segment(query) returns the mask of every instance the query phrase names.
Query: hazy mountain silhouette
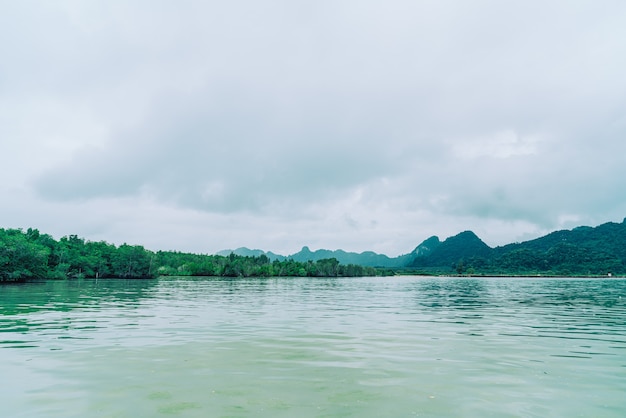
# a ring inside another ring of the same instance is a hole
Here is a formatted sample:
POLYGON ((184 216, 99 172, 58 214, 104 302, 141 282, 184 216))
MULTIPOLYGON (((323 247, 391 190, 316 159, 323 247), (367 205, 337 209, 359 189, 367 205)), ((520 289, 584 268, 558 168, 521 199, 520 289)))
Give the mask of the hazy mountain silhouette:
POLYGON ((288 256, 279 255, 271 252, 242 248, 220 251, 220 255, 236 254, 246 256, 258 256, 264 254, 272 260, 280 260, 291 259, 302 262, 334 258, 343 264, 353 264, 370 267, 405 268, 437 272, 504 274, 605 274, 609 272, 620 274, 626 273, 626 217, 622 223, 609 222, 596 227, 582 226, 569 230, 560 230, 535 239, 519 243, 513 243, 492 248, 485 243, 472 231, 465 231, 441 241, 436 235, 425 240, 409 253, 396 257, 390 257, 370 251, 360 253, 323 249, 312 251, 306 246, 296 253, 288 256))

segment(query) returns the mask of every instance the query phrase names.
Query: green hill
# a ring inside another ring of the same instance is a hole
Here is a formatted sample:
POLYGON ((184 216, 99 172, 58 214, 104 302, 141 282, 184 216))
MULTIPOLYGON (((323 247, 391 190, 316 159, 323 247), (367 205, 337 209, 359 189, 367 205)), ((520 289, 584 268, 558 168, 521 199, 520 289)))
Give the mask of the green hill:
MULTIPOLYGON (((428 252, 417 255, 409 265, 410 267, 433 268, 433 267, 444 270, 450 269, 451 270, 457 269, 458 264, 463 262, 464 260, 480 258, 490 258, 492 249, 479 238, 472 231, 465 231, 448 239, 438 244, 432 237, 429 239, 430 247, 428 252)), ((421 244, 419 248, 425 244, 421 244)))
POLYGON ((470 230, 447 239, 428 252, 416 256, 406 267, 426 269, 435 272, 510 275, 573 275, 580 276, 589 275, 626 274, 626 219, 621 223, 609 222, 596 227, 581 226, 570 230, 557 231, 533 240, 491 248, 484 243, 470 230))
POLYGON ((403 267, 413 258, 409 256, 403 256, 391 258, 383 254, 379 254, 371 251, 361 252, 363 253, 348 252, 341 250, 331 250, 323 249, 312 251, 306 245, 299 252, 287 257, 299 262, 316 261, 324 259, 334 258, 343 264, 353 264, 371 267, 403 267))
MULTIPOLYGON (((289 256, 282 256, 269 252, 239 248, 233 253, 245 256, 258 256, 265 253, 271 260, 284 260, 289 259, 299 262, 307 262, 333 258, 344 264, 351 264, 370 267, 391 268, 400 271, 404 270, 429 274, 531 275, 605 275, 609 273, 617 275, 626 275, 626 220, 621 223, 609 222, 596 227, 582 226, 569 230, 556 231, 539 238, 520 243, 515 243, 492 248, 485 243, 472 231, 465 231, 441 241, 436 235, 425 240, 409 253, 396 257, 391 257, 369 251, 360 253, 322 249, 314 251, 305 246, 298 252, 289 256)), ((229 250, 222 255, 230 254, 229 250)))

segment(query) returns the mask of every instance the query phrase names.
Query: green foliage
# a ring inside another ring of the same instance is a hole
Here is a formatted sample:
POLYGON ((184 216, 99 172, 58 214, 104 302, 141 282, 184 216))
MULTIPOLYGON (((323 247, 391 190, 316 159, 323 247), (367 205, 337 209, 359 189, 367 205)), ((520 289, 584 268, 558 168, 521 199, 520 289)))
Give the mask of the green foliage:
MULTIPOLYGON (((29 279, 62 279, 112 277, 127 278, 144 278, 164 276, 293 277, 351 277, 395 274, 390 269, 382 270, 354 263, 342 264, 333 256, 300 261, 291 258, 271 261, 266 255, 205 255, 166 251, 152 252, 142 247, 125 244, 117 246, 103 242, 88 242, 74 234, 57 240, 30 227, 26 232, 20 229, 0 229, 0 281, 17 281, 29 279)), ((569 275, 580 276, 591 275, 626 275, 626 220, 620 224, 608 223, 595 228, 581 227, 568 231, 558 231, 535 240, 494 248, 490 248, 473 233, 468 231, 440 242, 435 236, 426 241, 412 254, 418 254, 408 266, 412 272, 422 274, 494 275, 569 275)), ((328 251, 328 255, 344 253, 328 251)))
POLYGON ((8 230, 0 229, 0 281, 14 281, 21 280, 32 277, 44 277, 48 270, 48 259, 50 252, 50 248, 38 242, 40 236, 38 231, 29 230, 27 234, 19 230, 8 230))
POLYGON ((30 228, 25 232, 19 229, 0 230, 0 281, 17 281, 29 279, 64 279, 90 277, 122 277, 127 278, 152 277, 151 264, 153 253, 139 246, 122 245, 119 248, 105 242, 88 242, 74 235, 63 237, 57 241, 50 236, 30 228))
POLYGON ((257 256, 242 256, 231 254, 227 256, 194 254, 168 251, 151 252, 142 247, 123 244, 118 247, 104 242, 90 242, 71 234, 56 241, 48 235, 40 234, 38 230, 28 229, 27 233, 18 229, 8 230, 0 229, 0 281, 17 281, 29 279, 61 279, 110 277, 125 278, 147 278, 159 276, 209 276, 254 277, 292 276, 309 277, 338 277, 371 276, 379 274, 377 269, 352 264, 342 265, 334 258, 322 259, 317 261, 298 262, 291 259, 271 262, 265 254, 257 256))

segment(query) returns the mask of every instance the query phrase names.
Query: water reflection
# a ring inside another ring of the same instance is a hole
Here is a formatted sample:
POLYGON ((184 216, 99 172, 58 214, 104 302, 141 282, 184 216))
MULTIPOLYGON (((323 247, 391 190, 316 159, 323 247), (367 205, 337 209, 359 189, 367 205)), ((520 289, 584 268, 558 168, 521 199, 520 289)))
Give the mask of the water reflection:
POLYGON ((43 310, 49 310, 69 312, 73 309, 112 303, 128 303, 135 304, 140 300, 150 296, 158 284, 156 280, 90 279, 78 280, 34 282, 7 284, 0 285, 0 315, 10 315, 34 313, 43 310))
POLYGON ((111 279, 87 280, 32 282, 0 286, 0 299, 3 303, 0 307, 0 347, 17 348, 25 348, 36 347, 42 344, 48 344, 51 350, 57 350, 66 345, 62 340, 84 340, 91 339, 94 332, 108 328, 107 316, 127 319, 117 324, 118 330, 139 325, 137 320, 142 314, 136 314, 143 300, 151 297, 157 286, 157 280, 125 280, 111 279))
POLYGON ((492 303, 489 288, 484 280, 469 278, 426 278, 412 284, 410 289, 414 294, 418 305, 430 308, 446 308, 464 310, 470 310, 492 303))

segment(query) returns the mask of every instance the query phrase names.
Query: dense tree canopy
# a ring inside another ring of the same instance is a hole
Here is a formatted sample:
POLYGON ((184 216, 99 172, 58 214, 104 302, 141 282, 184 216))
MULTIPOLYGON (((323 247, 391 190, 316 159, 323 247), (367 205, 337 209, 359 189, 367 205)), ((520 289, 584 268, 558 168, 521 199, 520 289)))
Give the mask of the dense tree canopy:
POLYGON ((232 254, 228 256, 195 254, 167 251, 152 252, 141 246, 124 244, 117 246, 103 242, 89 242, 72 234, 57 241, 47 234, 41 234, 38 230, 29 228, 26 232, 19 229, 0 229, 0 281, 17 281, 29 279, 53 279, 113 277, 120 278, 148 278, 171 275, 184 276, 219 276, 242 277, 296 276, 309 277, 339 277, 372 276, 382 273, 375 268, 349 264, 343 266, 334 258, 303 262, 297 262, 290 259, 271 262, 266 255, 249 257, 232 254))

